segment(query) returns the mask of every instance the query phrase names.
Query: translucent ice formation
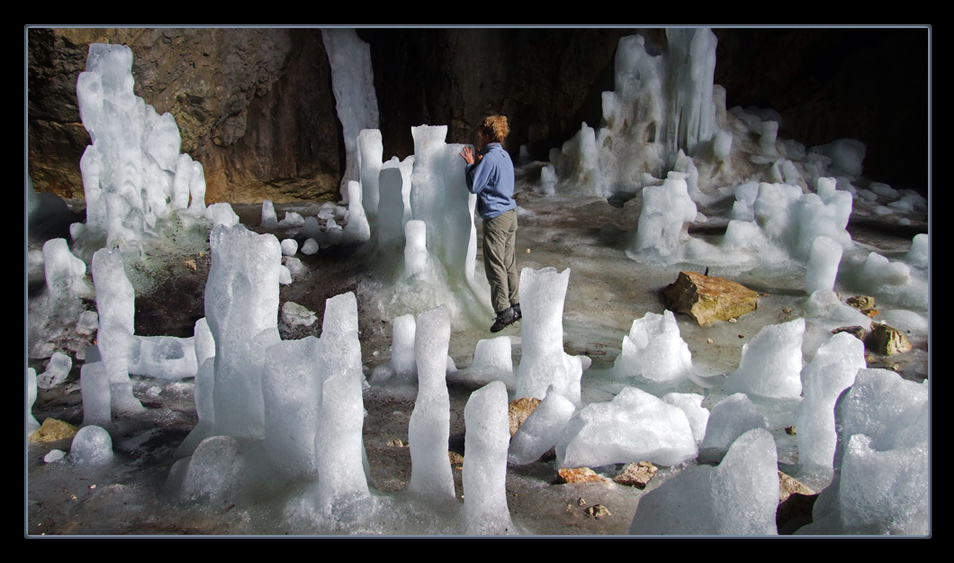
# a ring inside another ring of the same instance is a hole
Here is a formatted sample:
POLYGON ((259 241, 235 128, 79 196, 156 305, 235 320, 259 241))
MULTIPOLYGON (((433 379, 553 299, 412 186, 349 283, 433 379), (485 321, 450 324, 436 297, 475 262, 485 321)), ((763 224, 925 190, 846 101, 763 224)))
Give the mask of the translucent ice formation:
POLYGON ((456 501, 452 472, 447 453, 450 419, 450 400, 445 380, 447 351, 450 337, 450 320, 447 312, 442 306, 421 314, 418 319, 415 346, 418 375, 418 395, 411 415, 408 433, 412 463, 412 474, 407 490, 413 494, 433 502, 452 502, 456 501))
MULTIPOLYGON (((561 151, 553 150, 550 155, 553 171, 560 178, 555 191, 576 195, 608 197, 615 193, 633 192, 642 185, 644 175, 662 176, 665 166, 672 166, 681 150, 690 155, 716 135, 716 105, 713 100, 716 36, 708 29, 667 29, 668 52, 654 56, 647 53, 644 37, 637 35, 620 38, 615 63, 615 91, 603 92, 602 103, 606 126, 595 131, 584 123, 579 134, 564 145, 561 151)), ((722 146, 724 151, 726 142, 723 137, 722 146)))
MULTIPOLYGON (((364 214, 368 217, 377 217, 379 208, 379 180, 383 156, 383 142, 380 130, 376 129, 364 129, 358 134, 357 141, 360 176, 361 196, 364 214)), ((349 193, 349 204, 354 200, 349 193)))
POLYGON ((90 44, 85 72, 79 74, 76 87, 80 116, 92 140, 80 162, 87 208, 86 226, 75 229, 75 236, 98 246, 103 238, 108 247, 119 246, 124 252, 141 250, 143 238, 159 233, 160 223, 173 214, 200 216, 205 212, 205 181, 201 165, 180 153, 181 138, 174 117, 167 112, 161 116, 134 93, 134 80, 131 72, 133 56, 131 49, 123 45, 90 44))
POLYGON ((764 326, 750 343, 743 345, 741 361, 738 368, 728 376, 727 389, 760 397, 773 398, 798 398, 802 392, 800 376, 802 368, 802 340, 805 330, 805 319, 797 319, 786 323, 764 326))
POLYGON ((92 267, 97 299, 96 300, 99 317, 99 327, 97 345, 106 369, 110 387, 112 411, 117 412, 135 412, 142 409, 141 403, 133 395, 131 382, 129 378, 129 356, 134 340, 134 328, 135 300, 133 288, 125 274, 122 255, 118 249, 108 250, 104 248, 97 251, 93 256, 92 267))
POLYGON ((622 349, 614 364, 614 369, 619 376, 628 377, 639 377, 656 382, 670 382, 683 379, 691 368, 691 354, 687 344, 682 339, 673 313, 667 309, 662 315, 649 312, 642 318, 634 321, 629 334, 623 338, 622 349))
POLYGON ((414 384, 417 380, 417 369, 415 353, 415 343, 416 323, 413 315, 408 314, 395 318, 392 324, 392 336, 391 359, 387 363, 377 367, 372 374, 372 382, 376 384, 386 383, 403 385, 414 384))
POLYGON ((561 467, 593 467, 616 463, 648 461, 670 467, 697 456, 696 443, 686 414, 679 408, 671 405, 635 387, 626 387, 609 403, 593 403, 586 406, 568 423, 563 436, 557 446, 557 456, 561 467))
POLYGON ((30 356, 40 358, 49 357, 58 350, 68 349, 79 359, 83 359, 84 348, 90 343, 83 342, 73 334, 72 328, 86 309, 81 300, 92 298, 94 293, 92 287, 86 279, 87 265, 81 260, 73 255, 65 239, 59 238, 49 240, 44 244, 42 254, 42 263, 45 280, 45 290, 40 296, 29 300, 29 330, 30 356))
POLYGON ((27 368, 27 393, 28 397, 27 404, 27 426, 26 431, 28 436, 38 429, 41 426, 32 413, 32 408, 37 396, 36 373, 34 368, 27 368))
POLYGON ((848 333, 842 332, 832 336, 828 342, 817 350, 813 359, 803 368, 801 375, 803 398, 795 410, 800 465, 803 471, 808 472, 831 469, 837 438, 834 415, 835 403, 841 393, 854 382, 857 371, 866 367, 863 342, 848 333))
POLYGON ((661 397, 663 401, 679 408, 685 413, 692 429, 693 436, 697 443, 702 442, 705 435, 710 414, 709 410, 701 406, 705 397, 692 393, 669 393, 661 397))
POLYGON ((858 371, 853 386, 840 397, 835 408, 836 428, 840 429, 834 458, 835 480, 818 496, 813 511, 813 523, 801 529, 798 533, 819 534, 928 534, 931 522, 930 499, 931 464, 929 457, 929 439, 931 412, 926 381, 920 384, 904 380, 896 373, 880 369, 863 369, 858 371))
POLYGON ((533 463, 556 444, 566 425, 576 411, 575 405, 570 401, 558 393, 550 386, 545 397, 524 422, 510 441, 508 461, 515 465, 523 465, 533 463))
POLYGON ((563 350, 563 308, 570 275, 570 269, 558 273, 553 267, 537 271, 525 267, 521 273, 520 282, 523 319, 521 323, 521 334, 523 353, 517 374, 516 396, 521 397, 543 398, 549 386, 553 385, 556 392, 578 405, 581 399, 580 381, 583 369, 580 357, 567 355, 563 350))
POLYGON ((312 335, 301 340, 280 342, 270 347, 267 352, 269 360, 265 363, 262 378, 262 384, 265 414, 265 448, 272 466, 285 477, 317 477, 317 463, 315 443, 319 405, 322 397, 317 366, 320 362, 321 348, 319 340, 312 335))
POLYGON ((338 118, 342 125, 346 151, 346 169, 341 182, 341 191, 344 201, 348 201, 348 182, 360 178, 360 164, 358 148, 358 136, 363 129, 377 129, 379 116, 374 84, 369 45, 359 39, 354 29, 340 28, 326 28, 321 30, 322 40, 328 57, 332 75, 332 88, 335 95, 338 118))
POLYGON ((101 362, 85 363, 81 368, 81 377, 80 381, 83 405, 83 425, 104 426, 111 422, 111 395, 109 381, 105 365, 101 362))
POLYGON ((641 497, 628 533, 641 535, 777 535, 776 516, 779 491, 776 447, 770 433, 762 428, 747 431, 734 442, 718 467, 693 466, 641 497))
POLYGON ((737 393, 722 400, 711 409, 704 432, 704 436, 700 445, 699 461, 706 463, 718 463, 723 457, 738 437, 752 429, 763 429, 767 428, 766 420, 747 396, 742 393, 737 393))
POLYGON ((670 172, 662 186, 649 186, 643 189, 643 205, 640 215, 636 237, 633 244, 627 252, 630 257, 643 261, 671 263, 671 256, 688 240, 687 229, 689 223, 695 220, 697 212, 696 205, 689 196, 684 173, 670 172))
POLYGON ((337 505, 360 505, 370 497, 363 464, 364 452, 362 433, 364 414, 362 395, 363 376, 358 328, 357 302, 354 293, 346 293, 327 300, 324 317, 318 368, 320 387, 315 440, 315 449, 319 479, 317 506, 326 514, 337 505))
POLYGON ((51 357, 44 372, 37 377, 37 387, 45 389, 49 389, 65 381, 72 367, 72 359, 67 355, 56 351, 51 357))
POLYGON ((108 432, 99 426, 92 425, 81 428, 73 438, 70 451, 70 460, 78 465, 95 466, 107 464, 111 462, 113 458, 112 440, 108 432))
POLYGON ((464 497, 463 517, 465 532, 469 534, 503 534, 513 529, 507 504, 506 489, 507 453, 510 436, 509 431, 507 390, 502 382, 493 382, 471 394, 465 408, 464 415, 467 428, 466 439, 466 453, 462 473, 464 497))
POLYGON ((215 227, 210 235, 211 263, 205 295, 206 318, 215 343, 213 400, 216 433, 239 437, 261 437, 264 432, 264 411, 261 386, 261 377, 266 348, 280 340, 277 329, 279 296, 278 280, 281 263, 280 243, 272 234, 258 235, 239 225, 231 228, 215 227))

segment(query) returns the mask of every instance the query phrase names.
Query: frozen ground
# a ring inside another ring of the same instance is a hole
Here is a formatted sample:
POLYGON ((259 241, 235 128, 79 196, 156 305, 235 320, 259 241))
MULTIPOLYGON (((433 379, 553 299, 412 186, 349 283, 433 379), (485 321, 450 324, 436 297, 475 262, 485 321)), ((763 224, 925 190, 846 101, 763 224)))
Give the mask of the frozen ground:
MULTIPOLYGON (((193 381, 169 382, 135 377, 135 393, 147 410, 141 415, 113 419, 115 462, 103 470, 81 469, 66 463, 44 463, 43 457, 53 449, 69 450, 69 442, 28 445, 24 520, 26 534, 326 534, 332 530, 288 528, 270 498, 189 506, 167 500, 161 491, 176 448, 196 423, 193 381)), ((583 402, 607 401, 624 386, 608 373, 633 320, 665 308, 660 290, 675 279, 681 267, 647 267, 625 257, 626 231, 633 229, 638 214, 626 206, 614 206, 599 198, 566 200, 522 194, 517 199, 523 210, 518 233, 519 267, 572 269, 564 312, 565 350, 592 358, 593 366, 583 374, 583 402)), ((624 534, 629 528, 641 491, 612 484, 557 485, 555 459, 508 470, 507 501, 517 534, 624 534), (607 507, 612 515, 593 518, 584 510, 595 503, 607 507)), ((730 277, 762 293, 758 310, 733 322, 702 328, 685 316, 677 315, 678 327, 692 354, 693 366, 711 388, 688 383, 681 390, 706 394, 706 408, 723 399, 720 376, 737 368, 743 347, 763 326, 798 318, 804 306, 804 270, 794 266, 790 271, 774 269, 737 274, 713 268, 709 274, 730 277)), ((391 323, 362 305, 361 291, 373 273, 361 248, 336 247, 311 256, 297 255, 310 272, 289 286, 281 286, 281 302, 294 301, 321 315, 327 298, 347 291, 358 290, 362 357, 366 373, 389 358, 391 323)), ((374 492, 386 503, 399 503, 410 476, 410 449, 387 445, 393 439, 406 441, 414 395, 372 388, 364 393, 364 435, 374 492)), ((194 322, 203 315, 202 289, 208 274, 209 255, 168 256, 168 266, 149 295, 136 295, 136 335, 191 336, 194 322), (195 271, 182 265, 188 258, 196 261, 195 271)), ((859 218, 848 226, 854 240, 887 256, 907 251, 913 234, 927 231, 924 221, 905 228, 859 218)), ((50 416, 78 425, 83 421, 77 364, 67 382, 51 390, 40 390, 33 412, 39 422, 50 416)), ((449 352, 459 369, 469 366, 478 340, 491 337, 485 326, 452 333, 449 352)), ((914 341, 914 351, 891 359, 891 365, 908 379, 922 381, 928 373, 927 341, 914 341)), ((473 388, 452 384, 450 449, 463 454, 464 404, 473 388)), ((401 519, 384 519, 370 532, 395 534, 444 533, 435 515, 423 517, 416 527, 401 519)), ((795 440, 782 431, 792 420, 769 419, 782 469, 796 461, 795 440)), ((235 206, 245 225, 260 232, 261 206, 235 206)), ((296 339, 319 331, 320 322, 309 328, 280 325, 283 339, 296 339)), ((287 209, 315 215, 317 205, 277 205, 280 217, 287 209)), ((649 487, 654 488, 685 467, 662 468, 649 487)), ((520 363, 519 325, 501 333, 515 338, 514 365, 520 363)), ((717 224, 692 233, 695 237, 720 236, 721 228, 717 224)), ((458 499, 462 493, 459 465, 454 472, 458 499)), ((611 477, 622 467, 610 466, 598 470, 611 477)))

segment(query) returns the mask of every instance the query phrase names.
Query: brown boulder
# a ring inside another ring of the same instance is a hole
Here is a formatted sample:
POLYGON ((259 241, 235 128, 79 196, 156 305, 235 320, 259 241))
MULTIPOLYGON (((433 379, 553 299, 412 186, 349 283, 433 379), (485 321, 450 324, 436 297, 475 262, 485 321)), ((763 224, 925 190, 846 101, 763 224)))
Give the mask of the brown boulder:
POLYGON ((607 479, 599 475, 589 468, 585 467, 579 468, 560 468, 558 471, 558 481, 561 483, 578 483, 601 482, 606 482, 607 479))
POLYGON ((63 439, 72 438, 77 433, 78 429, 74 426, 66 422, 51 418, 46 418, 39 429, 32 433, 29 437, 29 442, 55 442, 63 439))
POLYGON ((535 409, 542 400, 534 398, 520 398, 513 401, 509 404, 508 416, 509 420, 510 436, 513 437, 516 432, 527 418, 535 409))
POLYGON ((622 472, 613 479, 614 482, 623 485, 634 486, 639 489, 644 489, 648 483, 657 472, 658 468, 648 461, 644 461, 637 463, 631 463, 626 466, 622 472))
POLYGON ((729 320, 755 310, 758 303, 758 293, 735 282, 721 278, 708 276, 694 272, 679 272, 678 279, 664 290, 668 308, 675 312, 687 314, 702 326, 721 320, 729 320))
POLYGON ((912 345, 901 331, 886 324, 874 322, 871 325, 871 331, 865 340, 865 347, 872 351, 887 356, 906 352, 912 349, 912 345))

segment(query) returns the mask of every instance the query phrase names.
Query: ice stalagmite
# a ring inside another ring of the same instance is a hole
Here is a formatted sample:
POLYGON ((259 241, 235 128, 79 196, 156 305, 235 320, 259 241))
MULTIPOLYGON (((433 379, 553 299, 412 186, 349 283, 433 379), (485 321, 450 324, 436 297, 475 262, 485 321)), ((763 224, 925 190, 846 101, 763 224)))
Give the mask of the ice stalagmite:
POLYGON ((264 367, 262 382, 265 413, 265 447, 270 463, 284 475, 296 477, 317 475, 315 441, 319 405, 323 397, 319 390, 320 340, 312 336, 297 340, 280 342, 267 349, 268 359, 264 367))
POLYGON ((454 483, 448 456, 448 445, 450 417, 450 401, 445 379, 450 332, 450 320, 445 307, 437 307, 418 316, 415 346, 418 376, 418 394, 409 424, 409 436, 412 465, 412 473, 408 489, 413 494, 431 501, 444 502, 455 500, 454 483))
POLYGON ((242 225, 231 228, 220 226, 213 229, 210 239, 212 261, 205 296, 206 317, 215 342, 213 399, 215 424, 215 433, 239 437, 261 438, 264 434, 264 410, 261 381, 262 368, 265 358, 265 348, 280 341, 278 332, 279 278, 281 263, 281 247, 274 235, 260 235, 250 232, 242 225))
POLYGON ((118 412, 134 412, 142 409, 141 403, 134 397, 128 369, 129 355, 134 337, 135 296, 133 288, 125 274, 123 267, 123 259, 118 249, 111 250, 101 249, 94 253, 92 267, 97 298, 97 306, 100 322, 98 336, 98 347, 105 366, 111 392, 111 400, 112 410, 118 412))
MULTIPOLYGON (((363 129, 358 135, 357 142, 362 198, 362 203, 365 215, 372 218, 378 216, 379 200, 379 177, 382 166, 383 144, 381 132, 377 129, 363 129)), ((349 192, 349 205, 354 201, 349 192)))
POLYGON ((318 493, 318 505, 325 512, 332 510, 349 513, 353 510, 360 512, 360 506, 369 496, 366 474, 363 466, 364 452, 362 433, 364 414, 362 391, 363 375, 361 365, 361 350, 358 335, 358 317, 356 296, 352 293, 346 293, 327 300, 325 309, 318 366, 320 387, 315 448, 319 478, 318 493))
POLYGON ((553 267, 537 271, 524 267, 520 280, 523 319, 521 325, 523 353, 517 374, 516 397, 531 397, 543 399, 550 384, 559 393, 574 403, 579 405, 581 397, 580 381, 583 369, 580 357, 566 354, 563 349, 563 308, 570 275, 570 269, 558 273, 553 267))
POLYGON ((464 492, 464 521, 466 534, 502 534, 512 530, 506 495, 507 451, 510 437, 509 432, 507 392, 504 383, 497 381, 489 384, 473 393, 467 403, 464 413, 467 428, 466 439, 466 452, 462 475, 464 492))
POLYGON ((360 174, 360 163, 358 149, 358 140, 360 132, 365 129, 377 129, 379 117, 370 53, 370 46, 361 40, 354 29, 336 28, 321 29, 322 40, 327 53, 332 76, 332 88, 335 94, 337 114, 342 126, 347 158, 346 170, 342 177, 341 186, 342 195, 347 198, 348 181, 357 180, 360 174))

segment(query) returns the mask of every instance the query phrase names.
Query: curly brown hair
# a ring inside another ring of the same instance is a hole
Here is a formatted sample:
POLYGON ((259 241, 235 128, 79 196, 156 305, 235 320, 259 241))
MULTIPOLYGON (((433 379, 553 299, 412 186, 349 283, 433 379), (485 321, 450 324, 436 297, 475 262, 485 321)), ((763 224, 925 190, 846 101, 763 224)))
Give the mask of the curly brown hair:
POLYGON ((506 116, 500 115, 486 116, 477 129, 478 133, 484 134, 489 137, 491 142, 503 143, 510 131, 506 116))

